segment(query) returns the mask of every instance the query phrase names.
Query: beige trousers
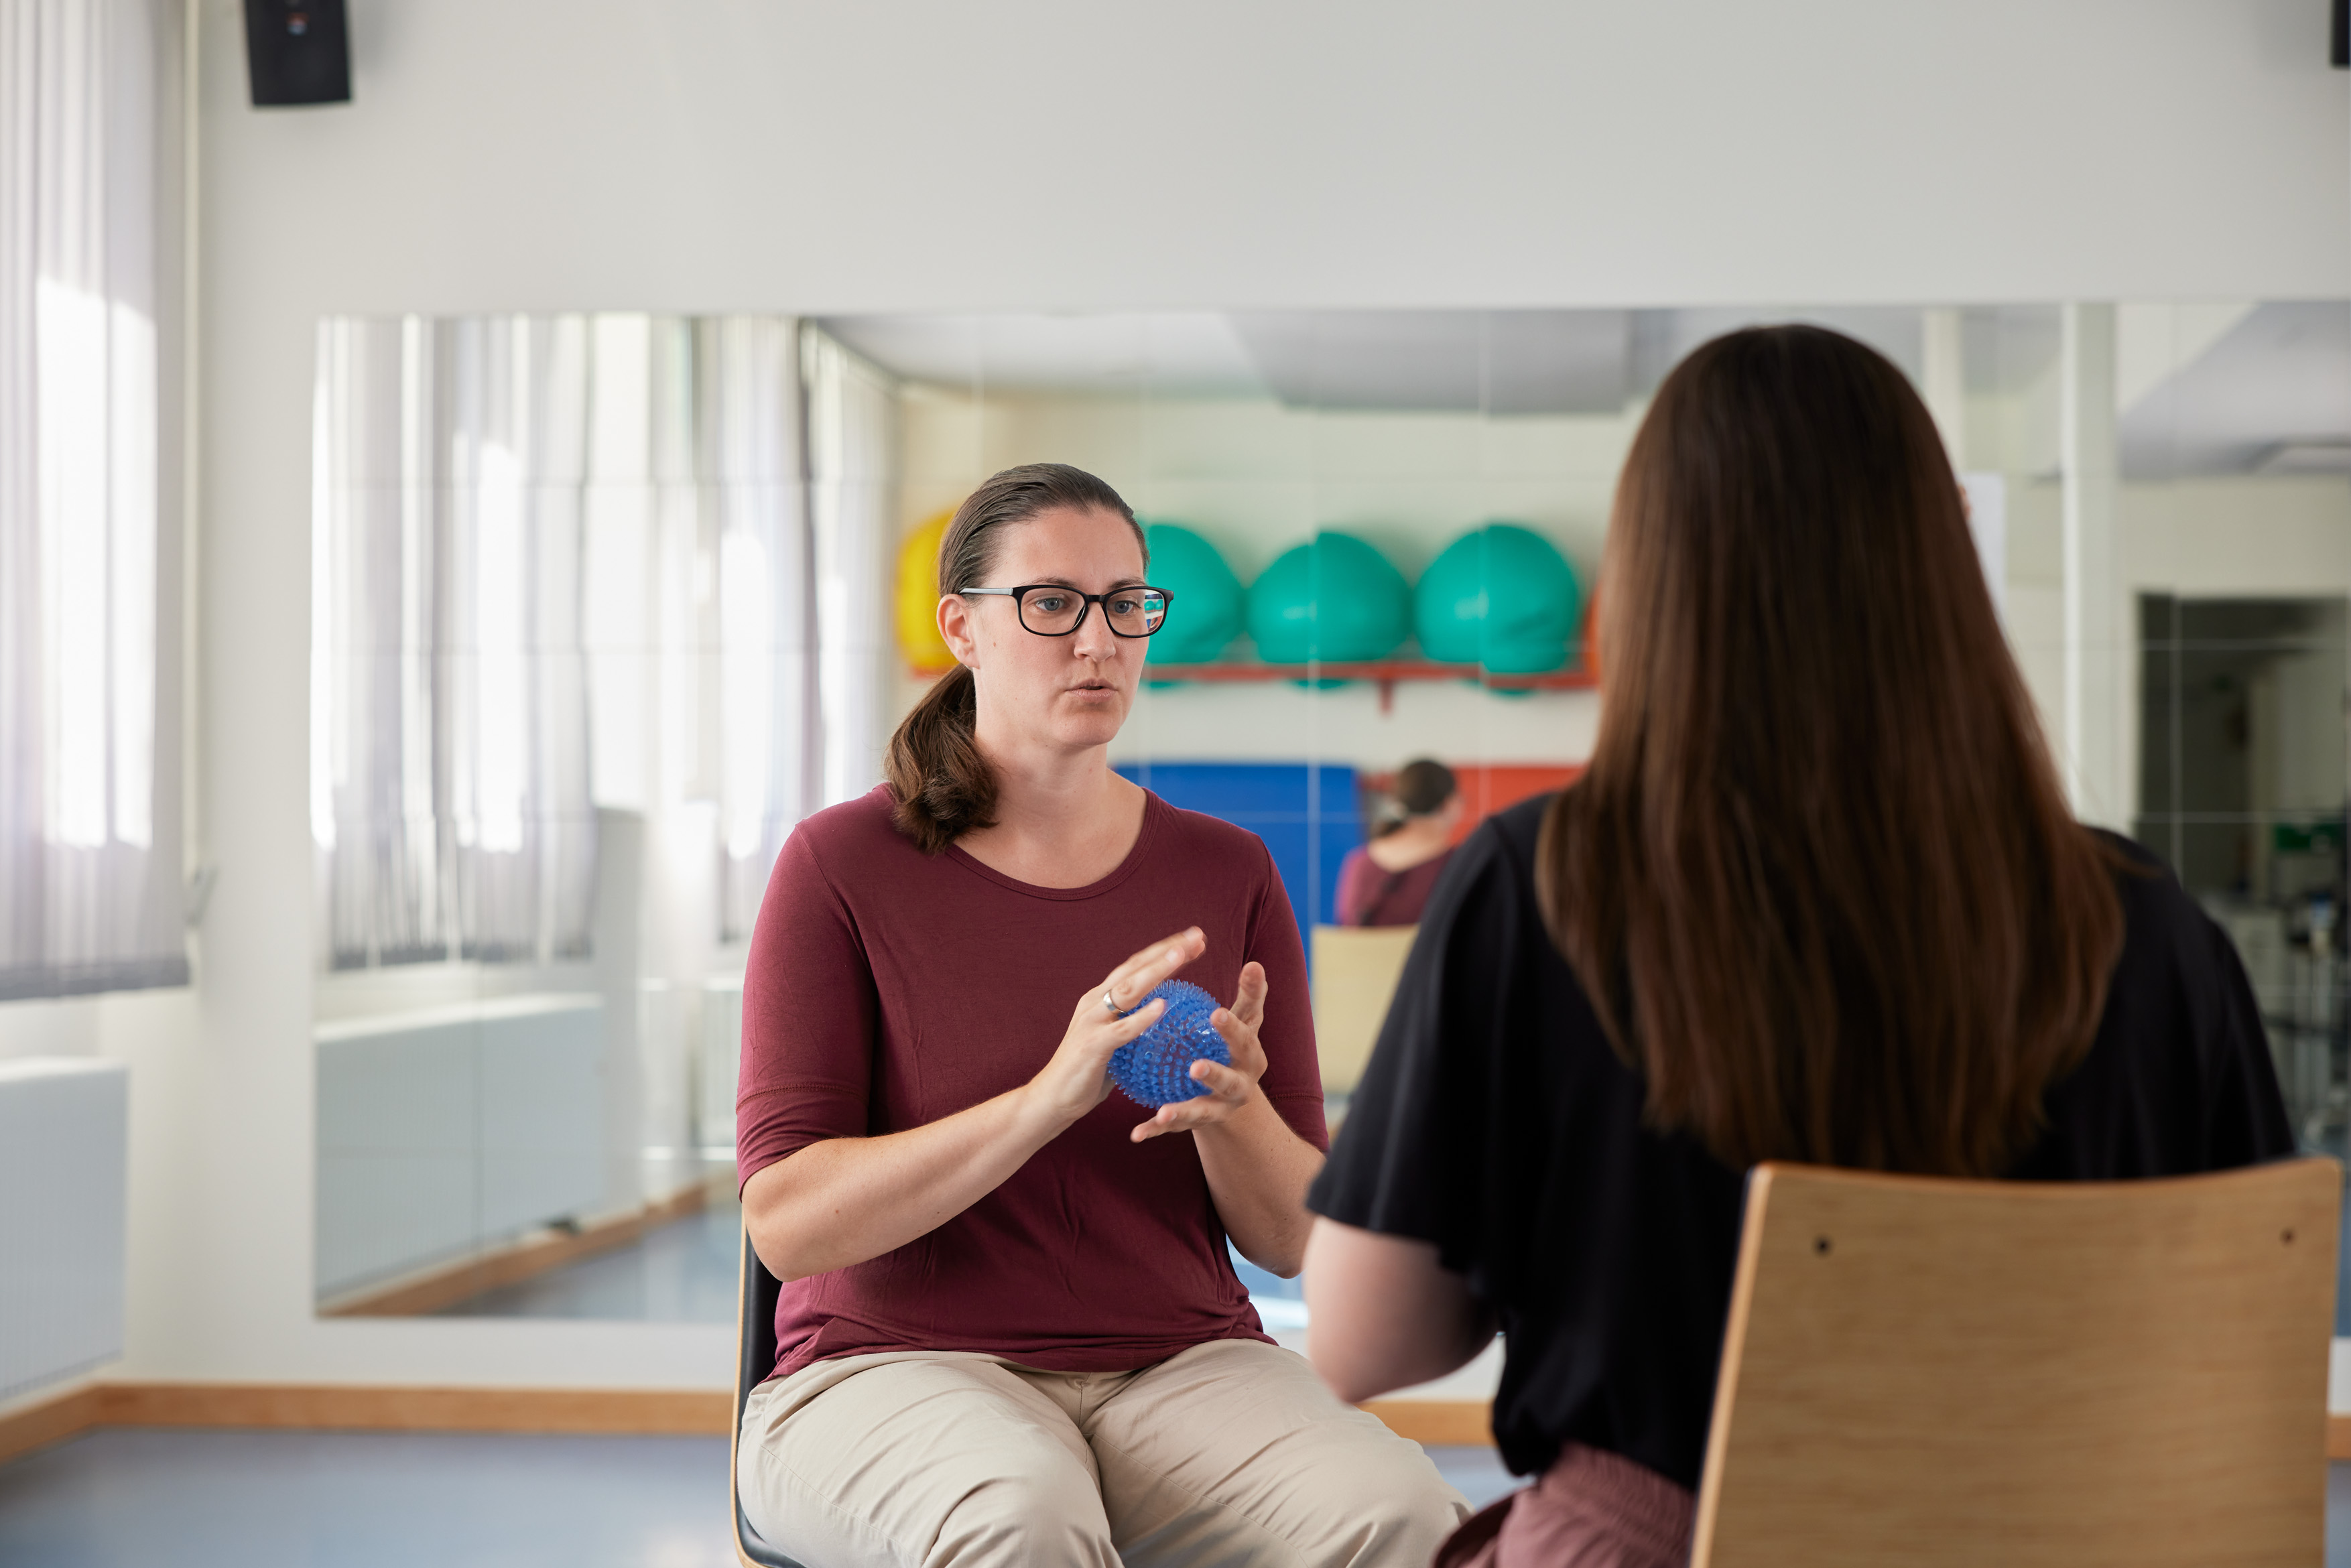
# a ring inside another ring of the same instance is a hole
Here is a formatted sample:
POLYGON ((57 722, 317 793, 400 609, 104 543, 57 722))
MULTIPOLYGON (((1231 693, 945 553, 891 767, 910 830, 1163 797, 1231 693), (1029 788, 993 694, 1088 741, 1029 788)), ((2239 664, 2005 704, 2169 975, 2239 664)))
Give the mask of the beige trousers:
POLYGON ((755 1389, 745 1407, 737 1463, 745 1515, 768 1542, 813 1568, 969 1568, 978 1564, 1082 1568, 1165 1564, 1424 1568, 1468 1507, 1416 1446, 1332 1396, 1297 1354, 1253 1340, 1204 1343, 1141 1371, 1098 1374, 1045 1373, 973 1353, 884 1353, 820 1362, 755 1389))

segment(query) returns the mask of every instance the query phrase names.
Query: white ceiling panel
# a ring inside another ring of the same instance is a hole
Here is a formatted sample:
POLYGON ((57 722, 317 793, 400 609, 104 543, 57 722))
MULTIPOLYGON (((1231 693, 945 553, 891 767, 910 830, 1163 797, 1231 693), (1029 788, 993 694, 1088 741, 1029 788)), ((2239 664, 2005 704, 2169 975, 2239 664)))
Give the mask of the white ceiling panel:
POLYGON ((900 377, 956 387, 1084 395, 1262 396, 1268 390, 1227 317, 1217 313, 1092 313, 1038 312, 839 316, 821 319, 821 325, 845 343, 900 377))
POLYGON ((2351 442, 2351 301, 2263 303, 2195 360, 2138 401, 2121 419, 2120 434, 2125 476, 2136 479, 2153 479, 2193 474, 2305 471, 2313 452, 2351 442))

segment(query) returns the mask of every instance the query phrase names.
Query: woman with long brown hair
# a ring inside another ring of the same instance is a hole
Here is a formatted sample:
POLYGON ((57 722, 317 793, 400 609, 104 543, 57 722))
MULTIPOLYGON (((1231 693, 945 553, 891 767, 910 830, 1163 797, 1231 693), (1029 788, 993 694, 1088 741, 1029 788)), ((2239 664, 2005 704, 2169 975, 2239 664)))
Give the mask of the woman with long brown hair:
POLYGON ((1793 325, 1733 333, 1698 349, 1663 384, 1626 459, 1604 559, 1603 718, 1589 770, 1569 789, 1491 818, 1458 852, 1432 899, 1374 1056, 1310 1204, 1320 1214, 1306 1268, 1315 1364, 1345 1399, 1445 1374, 1507 1334, 1494 1431, 1512 1470, 1542 1476, 1499 1519, 1474 1521, 1445 1561, 1644 1565, 1685 1562, 1733 1270, 1745 1168, 1765 1158, 1977 1178, 2098 1179, 2197 1173, 2289 1154, 2294 1145, 2254 1003, 2229 942, 2146 851, 2074 820, 1983 580, 1955 478, 1926 408, 1892 363, 1835 332, 1793 325))
POLYGON ((1087 1568, 1207 1563, 1304 1568, 1418 1568, 1467 1507, 1416 1447, 1332 1397, 1303 1360, 1265 1334, 1228 1249, 1280 1275, 1297 1272, 1309 1224, 1302 1194, 1322 1159, 1324 1126, 1300 933, 1265 844, 1245 830, 1170 806, 1110 769, 1106 754, 1136 695, 1147 640, 1176 608, 1148 581, 1144 532, 1109 484, 1069 465, 1035 464, 997 474, 962 504, 940 546, 937 623, 958 662, 915 706, 892 740, 886 784, 799 823, 778 858, 747 966, 737 1137, 745 1227, 759 1256, 781 1281, 774 1372, 745 1401, 737 1491, 752 1527, 791 1556, 816 1563, 1087 1568), (1231 1060, 1190 1062, 1200 1093, 1147 1113, 1111 1095, 1110 1056, 1161 1016, 1154 987, 1177 976, 1226 1002, 1208 1017, 1231 1060))

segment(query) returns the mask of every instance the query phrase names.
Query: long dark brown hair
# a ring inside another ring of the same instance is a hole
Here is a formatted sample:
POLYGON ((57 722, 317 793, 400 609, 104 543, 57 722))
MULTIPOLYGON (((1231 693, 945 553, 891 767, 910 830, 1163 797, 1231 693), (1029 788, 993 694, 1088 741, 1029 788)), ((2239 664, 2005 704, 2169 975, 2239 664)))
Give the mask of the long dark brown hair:
POLYGON ((1667 378, 1635 438, 1619 485, 1604 561, 1603 717, 1589 770, 1549 809, 1537 868, 1544 914, 1620 1056, 1644 1074, 1651 1123, 1688 1131, 1733 1167, 1773 1157, 1903 1172, 1988 1177, 2006 1170, 2042 1126, 2043 1094, 2091 1046, 2124 934, 2111 854, 2072 816, 1984 582, 1957 483, 1930 416, 1898 369, 1865 346, 1823 329, 1788 326, 1741 330, 1704 345, 1667 378))
MULTIPOLYGON (((897 827, 928 854, 940 853, 965 831, 993 826, 998 782, 976 742, 977 687, 972 671, 959 664, 937 679, 903 720, 890 742, 885 767, 897 827)), ((937 588, 942 596, 987 584, 1000 552, 1001 530, 1054 509, 1098 510, 1119 516, 1132 529, 1147 565, 1149 545, 1134 512, 1112 486, 1094 476, 1065 464, 1030 464, 1006 469, 986 481, 961 504, 941 539, 937 588)))

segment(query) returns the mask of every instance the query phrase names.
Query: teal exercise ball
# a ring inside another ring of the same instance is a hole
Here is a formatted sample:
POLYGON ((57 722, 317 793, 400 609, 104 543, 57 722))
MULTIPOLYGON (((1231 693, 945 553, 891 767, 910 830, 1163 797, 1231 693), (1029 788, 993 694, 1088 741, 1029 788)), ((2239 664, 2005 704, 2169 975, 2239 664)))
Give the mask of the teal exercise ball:
POLYGON ((1172 597, 1166 621, 1147 644, 1146 664, 1201 664, 1215 661, 1242 631, 1244 595, 1241 584, 1216 548, 1197 533, 1174 523, 1154 522, 1146 529, 1149 563, 1145 574, 1150 584, 1166 590, 1172 597))
POLYGON ((1367 542, 1345 533, 1328 531, 1277 558, 1251 586, 1248 597, 1248 625, 1260 659, 1271 664, 1371 661, 1389 653, 1405 638, 1409 626, 1409 591, 1400 572, 1367 542))
POLYGON ((1476 664, 1496 674, 1537 674, 1562 668, 1578 627, 1583 594, 1573 567, 1547 539, 1522 526, 1496 521, 1468 532, 1447 548, 1422 575, 1415 591, 1415 627, 1424 655, 1440 663, 1476 664))

